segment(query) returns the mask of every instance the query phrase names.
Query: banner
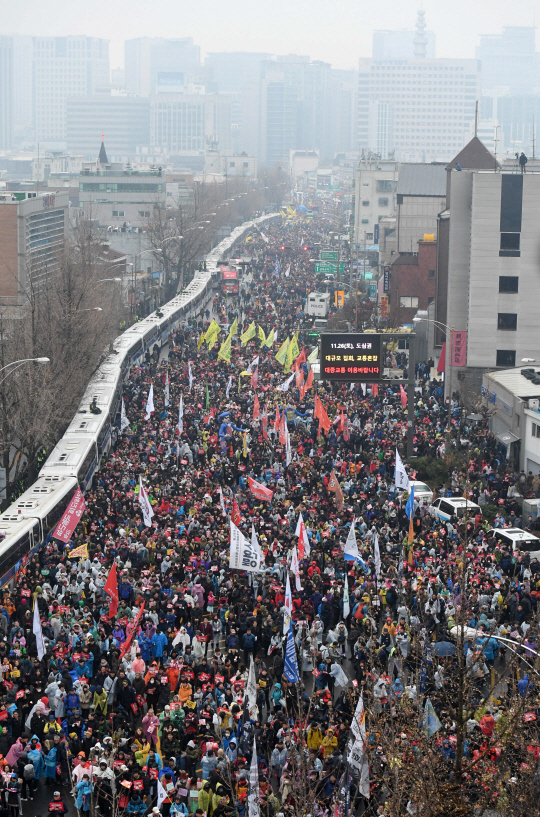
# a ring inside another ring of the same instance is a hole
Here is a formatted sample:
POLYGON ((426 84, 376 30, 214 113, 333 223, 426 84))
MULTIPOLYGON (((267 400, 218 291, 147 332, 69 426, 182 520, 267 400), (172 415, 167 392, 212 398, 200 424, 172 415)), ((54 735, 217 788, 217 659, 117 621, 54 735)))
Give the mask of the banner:
POLYGON ((300 680, 293 632, 292 625, 292 619, 290 619, 287 640, 284 667, 284 671, 283 673, 290 683, 295 683, 300 680))
POLYGON ((121 434, 130 424, 126 414, 125 409, 124 400, 122 398, 121 408, 120 429, 121 434))
POLYGON ((67 543, 70 539, 81 517, 85 510, 86 506, 82 491, 78 488, 65 511, 54 532, 53 537, 67 543))
POLYGON ((232 334, 229 334, 225 340, 221 345, 220 349, 218 353, 218 360, 222 359, 229 363, 231 362, 231 354, 232 334))
POLYGON ((168 372, 166 375, 166 379, 164 389, 164 405, 166 408, 169 407, 170 399, 170 386, 168 372))
POLYGON ((253 742, 253 747, 250 767, 248 795, 247 799, 248 811, 248 817, 260 817, 259 779, 258 768, 258 761, 256 743, 256 738, 254 735, 253 742))
POLYGON ((348 580, 346 572, 344 577, 343 600, 343 619, 346 620, 350 613, 350 603, 348 587, 348 580))
POLYGON ((222 514, 225 518, 227 515, 222 488, 221 485, 218 490, 219 494, 221 510, 222 510, 222 514))
POLYGON ((467 365, 467 331, 453 331, 452 356, 452 363, 453 367, 461 367, 467 365))
POLYGON ((291 591, 289 574, 287 571, 286 580, 286 584, 284 606, 283 633, 284 635, 288 633, 290 625, 292 621, 292 612, 293 608, 292 603, 292 593, 291 591))
POLYGON ((254 494, 254 496, 261 500, 271 502, 273 495, 273 491, 268 488, 264 485, 256 481, 248 475, 248 482, 250 491, 254 494))
POLYGON ((150 527, 152 523, 152 518, 154 514, 149 500, 148 495, 142 483, 142 476, 140 476, 139 489, 139 504, 141 508, 143 516, 143 522, 146 527, 150 527))
POLYGON ((109 619, 114 618, 117 614, 119 603, 118 587, 116 567, 116 563, 113 562, 113 564, 110 570, 105 584, 103 589, 106 594, 110 596, 108 615, 109 619))
POLYGON ((256 714, 256 706, 257 694, 256 677, 253 656, 253 654, 250 654, 250 660, 248 677, 243 699, 244 706, 247 706, 251 716, 252 711, 255 716, 256 714))
POLYGON ((290 343, 290 339, 288 337, 283 343, 280 348, 276 354, 276 359, 281 365, 285 364, 290 343))
POLYGON ((292 572, 295 577, 295 581, 296 591, 300 592, 303 589, 301 585, 300 578, 300 572, 297 548, 295 545, 293 548, 290 567, 292 572))
POLYGON ((119 659, 121 661, 124 656, 131 647, 133 641, 137 632, 143 613, 145 605, 144 599, 134 622, 133 628, 127 637, 123 644, 121 648, 119 659))
POLYGON ((374 555, 375 571, 378 580, 380 578, 381 570, 381 562, 379 545, 378 540, 378 536, 379 535, 375 534, 374 541, 374 555))
POLYGON ((260 403, 257 394, 255 394, 253 409, 253 418, 251 419, 255 420, 259 418, 260 414, 260 403))
POLYGON ((251 542, 246 539, 231 519, 230 526, 230 547, 229 568, 234 569, 251 572, 260 572, 262 559, 262 552, 254 549, 251 542))
POLYGON ((300 559, 310 556, 310 544, 308 535, 302 515, 300 512, 295 532, 295 536, 298 536, 298 554, 300 559))
POLYGON ((183 416, 184 412, 183 407, 183 396, 181 393, 180 397, 178 415, 178 421, 177 425, 179 436, 181 436, 183 432, 183 416))
POLYGON ((68 554, 68 558, 74 558, 87 559, 89 558, 88 549, 88 544, 84 544, 74 549, 68 554))
POLYGON ((410 485, 408 476, 405 468, 398 451, 396 447, 396 451, 395 474, 394 479, 396 487, 401 488, 410 493, 410 485))
POLYGON ((151 384, 149 392, 147 401, 146 410, 145 420, 149 420, 151 413, 155 411, 153 397, 153 384, 151 384))
POLYGON ((236 316, 230 329, 229 333, 231 337, 238 334, 238 322, 236 316))
POLYGON ((259 325, 258 328, 258 339, 261 341, 262 345, 265 345, 266 335, 263 328, 259 325))
POLYGON ((207 344, 208 348, 211 349, 216 341, 219 334, 220 330, 219 324, 213 319, 204 336, 204 340, 207 344))
POLYGON ((255 322, 252 322, 248 328, 240 337, 242 345, 246 345, 249 340, 256 336, 256 327, 255 322))
POLYGON ((189 390, 191 394, 191 392, 194 378, 193 377, 191 366, 191 361, 188 361, 188 368, 189 386, 189 390))
POLYGON ((36 643, 38 655, 38 659, 41 661, 46 651, 43 636, 39 612, 39 608, 37 598, 34 603, 33 632, 36 637, 36 643))

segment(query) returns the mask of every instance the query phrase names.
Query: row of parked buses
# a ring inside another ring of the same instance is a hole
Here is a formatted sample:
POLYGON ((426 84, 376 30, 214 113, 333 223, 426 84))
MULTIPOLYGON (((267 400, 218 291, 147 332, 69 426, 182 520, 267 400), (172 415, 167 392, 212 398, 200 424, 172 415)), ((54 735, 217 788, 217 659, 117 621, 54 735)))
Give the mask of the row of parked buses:
POLYGON ((191 316, 200 313, 212 298, 213 286, 218 284, 220 267, 227 262, 245 241, 245 237, 262 223, 280 217, 274 214, 247 222, 238 227, 206 256, 206 270, 196 272, 194 278, 185 291, 160 308, 159 316, 154 314, 135 324, 114 341, 113 349, 96 371, 88 385, 74 418, 42 467, 38 479, 0 517, 0 587, 13 580, 22 560, 34 550, 47 543, 78 487, 84 492, 89 488, 103 456, 107 454, 111 444, 112 429, 119 424, 123 384, 133 366, 138 364, 157 343, 160 347, 167 342, 169 334, 191 316), (101 413, 97 414, 90 413, 90 405, 94 400, 101 413))

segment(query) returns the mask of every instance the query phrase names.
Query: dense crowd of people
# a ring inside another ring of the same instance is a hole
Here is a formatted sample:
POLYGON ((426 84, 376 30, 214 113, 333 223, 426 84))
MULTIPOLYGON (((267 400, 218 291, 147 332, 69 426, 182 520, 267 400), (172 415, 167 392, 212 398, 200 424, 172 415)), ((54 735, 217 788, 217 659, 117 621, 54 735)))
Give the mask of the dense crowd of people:
MULTIPOLYGON (((533 672, 523 675, 524 659, 537 643, 540 563, 503 546, 480 513, 443 520, 430 512, 429 502, 412 500, 395 486, 396 448, 404 454, 407 429, 406 402, 398 386, 309 381, 307 295, 317 287, 312 265, 304 249, 325 241, 325 223, 319 220, 278 224, 250 235, 243 250, 253 256, 236 296, 225 298, 218 292, 203 313, 174 332, 168 346, 131 371, 122 391, 128 426, 119 432, 86 497, 86 509, 69 547, 54 538, 20 569, 15 586, 2 592, 0 658, 0 758, 5 808, 15 817, 41 787, 50 787, 49 812, 66 812, 72 796, 80 813, 99 807, 100 814, 247 816, 254 736, 258 769, 258 808, 261 815, 332 814, 341 807, 344 773, 353 809, 395 817, 389 798, 390 761, 380 725, 409 702, 421 711, 428 697, 437 726, 432 738, 437 763, 448 771, 457 750, 456 721, 451 715, 458 655, 450 634, 462 614, 473 633, 463 646, 470 680, 464 786, 473 804, 484 791, 487 764, 480 753, 506 720, 516 696, 537 696, 533 672), (374 753, 368 789, 359 785, 347 760, 351 721, 362 693, 368 742, 374 753), (254 527, 264 558, 259 574, 229 569, 230 517, 248 540, 254 527), (283 620, 287 577, 291 580, 293 629, 301 681, 295 685, 284 676, 285 640, 283 620), (291 371, 275 358, 283 342, 296 334, 298 349, 291 371), (299 570, 289 572, 301 514, 310 547, 300 547, 299 570), (105 585, 115 564, 119 607, 111 618, 105 585), (520 659, 495 694, 493 688, 513 654, 510 642, 519 642, 520 659), (201 336, 214 318, 227 329, 210 349, 201 336), (256 672, 256 707, 244 701, 251 659, 256 672), (37 605, 47 653, 39 660, 33 622, 37 605), (141 478, 153 509, 151 524, 145 526, 139 495, 141 478), (237 322, 229 363, 218 355, 222 341, 237 322), (358 558, 344 560, 345 542, 356 539, 358 558), (250 478, 271 492, 263 499, 253 493, 250 478), (69 551, 87 544, 88 555, 70 560, 69 551), (245 343, 239 338, 254 323, 258 330, 245 343), (148 394, 153 386, 154 411, 147 417, 148 394), (282 434, 285 421, 290 439, 290 457, 282 434), (184 411, 178 435, 179 397, 184 411)), ((496 505, 494 529, 520 525, 519 480, 483 424, 468 424, 455 398, 449 425, 440 382, 432 367, 421 363, 416 369, 415 455, 449 466, 434 495, 467 497, 486 511, 496 505)), ((540 753, 532 726, 529 741, 516 750, 496 800, 501 806, 509 787, 519 785, 523 762, 540 753)), ((407 357, 389 349, 386 364, 407 369, 407 357)), ((406 732, 399 753, 399 765, 412 762, 406 732)), ((404 802, 412 815, 417 807, 412 781, 404 802)))

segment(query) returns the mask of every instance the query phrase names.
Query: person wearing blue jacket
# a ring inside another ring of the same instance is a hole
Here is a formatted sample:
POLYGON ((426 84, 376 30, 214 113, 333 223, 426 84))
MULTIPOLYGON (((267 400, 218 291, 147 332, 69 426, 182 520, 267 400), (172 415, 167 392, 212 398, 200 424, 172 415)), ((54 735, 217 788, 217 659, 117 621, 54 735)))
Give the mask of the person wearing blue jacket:
POLYGON ((154 658, 162 658, 165 650, 168 644, 168 640, 165 634, 161 631, 154 634, 151 642, 152 654, 154 658))
POLYGON ((76 804, 79 812, 89 812, 91 804, 91 794, 93 790, 93 785, 90 780, 89 775, 84 774, 82 779, 76 786, 76 804))

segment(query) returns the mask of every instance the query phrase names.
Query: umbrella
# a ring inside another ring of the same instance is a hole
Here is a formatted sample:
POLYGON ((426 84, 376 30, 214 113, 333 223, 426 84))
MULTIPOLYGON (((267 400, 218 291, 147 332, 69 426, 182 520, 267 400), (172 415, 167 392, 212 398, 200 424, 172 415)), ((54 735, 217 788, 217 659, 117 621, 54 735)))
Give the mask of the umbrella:
POLYGON ((432 650, 433 653, 440 657, 447 656, 455 654, 456 650, 455 644, 446 641, 438 642, 433 645, 432 650))

